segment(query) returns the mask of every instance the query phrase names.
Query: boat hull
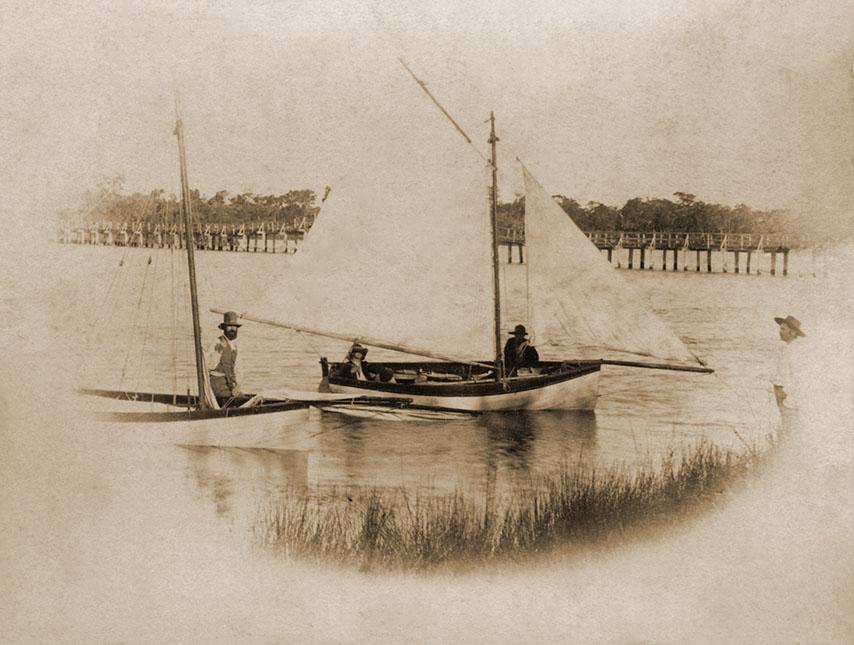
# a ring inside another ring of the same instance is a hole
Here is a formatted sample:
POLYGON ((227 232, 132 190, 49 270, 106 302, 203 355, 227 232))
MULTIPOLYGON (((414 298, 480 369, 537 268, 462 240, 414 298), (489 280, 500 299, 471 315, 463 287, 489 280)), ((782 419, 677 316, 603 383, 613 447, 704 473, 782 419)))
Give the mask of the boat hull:
MULTIPOLYGON (((326 374, 321 386, 334 393, 361 394, 372 394, 393 397, 404 397, 412 400, 413 405, 465 411, 569 410, 594 410, 597 402, 600 370, 599 362, 584 362, 565 367, 559 363, 546 363, 546 372, 510 378, 503 383, 485 379, 414 383, 363 381, 335 377, 335 364, 326 374)), ((437 363, 424 363, 429 369, 456 372, 469 367, 457 364, 437 363)), ((376 368, 386 367, 395 371, 418 369, 418 364, 406 363, 371 364, 376 368)))
POLYGON ((147 427, 167 427, 174 431, 202 430, 214 434, 220 429, 237 434, 246 431, 272 431, 308 421, 313 408, 322 409, 342 406, 347 410, 357 411, 364 406, 372 410, 393 409, 406 406, 412 401, 395 397, 367 397, 362 393, 356 397, 329 399, 310 397, 305 400, 269 400, 251 406, 252 395, 243 395, 238 402, 247 405, 212 409, 196 409, 196 398, 192 396, 85 389, 80 392, 92 397, 88 406, 86 411, 93 420, 115 423, 143 424, 147 427))

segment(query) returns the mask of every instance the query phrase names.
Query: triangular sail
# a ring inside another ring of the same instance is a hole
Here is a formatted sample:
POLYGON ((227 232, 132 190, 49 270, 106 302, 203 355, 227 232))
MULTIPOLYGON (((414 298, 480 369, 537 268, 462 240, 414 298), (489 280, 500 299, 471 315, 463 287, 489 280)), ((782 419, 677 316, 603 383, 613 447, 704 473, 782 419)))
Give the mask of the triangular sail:
POLYGON ((630 357, 679 365, 697 365, 698 361, 683 343, 648 306, 646 294, 628 285, 617 272, 529 172, 523 167, 525 187, 525 234, 527 255, 530 314, 533 337, 541 354, 563 357, 624 359, 630 357))
MULTIPOLYGON (((384 143, 368 140, 363 156, 350 172, 345 185, 335 186, 298 254, 271 278, 272 285, 260 301, 247 306, 240 312, 246 316, 350 337, 381 339, 389 345, 421 349, 462 360, 492 360, 492 303, 488 177, 486 164, 432 106, 424 105, 424 114, 416 114, 395 137, 397 146, 406 146, 407 154, 390 165, 382 156, 384 143)), ((389 129, 398 124, 389 118, 389 129)))

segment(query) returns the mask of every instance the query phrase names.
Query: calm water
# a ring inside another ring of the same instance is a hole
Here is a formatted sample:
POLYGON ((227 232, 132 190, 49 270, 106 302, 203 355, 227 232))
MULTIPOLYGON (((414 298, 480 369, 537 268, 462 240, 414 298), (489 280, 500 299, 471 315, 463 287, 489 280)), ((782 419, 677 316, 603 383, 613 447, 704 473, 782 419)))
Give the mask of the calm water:
MULTIPOLYGON (((596 414, 491 415, 456 423, 349 422, 324 416, 261 436, 209 433, 204 442, 151 428, 90 423, 78 412, 83 401, 72 392, 79 385, 184 391, 192 385, 188 334, 172 344, 171 256, 135 250, 52 247, 49 262, 0 255, 7 286, 0 299, 9 358, 0 398, 4 450, 0 454, 3 512, 0 605, 7 610, 0 628, 10 642, 173 641, 177 640, 370 642, 422 640, 435 633, 439 642, 458 641, 475 632, 514 642, 542 631, 620 642, 642 633, 657 641, 696 635, 698 621, 721 642, 756 629, 751 605, 767 618, 756 641, 809 640, 815 606, 825 606, 828 633, 837 635, 850 600, 850 517, 840 499, 852 471, 846 418, 851 408, 853 308, 847 283, 854 255, 829 278, 622 272, 689 345, 719 371, 713 376, 606 368, 596 414), (460 487, 478 494, 490 481, 503 490, 528 485, 563 463, 634 466, 702 439, 735 449, 766 433, 777 422, 767 379, 777 341, 773 316, 789 312, 801 318, 820 359, 810 444, 771 481, 726 505, 705 524, 620 553, 577 560, 556 555, 548 565, 449 579, 360 576, 287 562, 259 547, 252 531, 260 516, 284 489, 317 496, 342 495, 348 487, 373 485, 441 492, 460 487), (463 611, 466 632, 442 627, 463 611), (658 628, 662 610, 682 622, 658 628), (173 380, 173 357, 183 371, 173 380)), ((313 389, 319 378, 318 355, 341 356, 346 346, 247 324, 240 330, 247 388, 281 385, 313 389)), ((226 305, 232 292, 252 296, 262 285, 269 265, 289 258, 202 253, 200 264, 203 306, 226 305)), ((176 294, 182 289, 183 264, 177 259, 176 294)), ((204 328, 214 331, 218 318, 205 314, 204 328)), ((521 267, 508 267, 508 283, 519 278, 521 267)))
MULTIPOLYGON (((285 488, 297 488, 311 495, 334 495, 349 486, 403 487, 430 491, 481 490, 489 483, 504 489, 529 485, 567 463, 598 467, 635 467, 705 440, 736 451, 768 434, 777 422, 768 383, 777 331, 772 319, 811 291, 813 278, 657 272, 622 272, 632 286, 647 293, 652 306, 691 347, 719 372, 712 376, 606 367, 601 378, 600 399, 595 413, 553 412, 487 415, 444 422, 353 420, 330 414, 314 414, 307 423, 260 436, 225 432, 205 435, 203 440, 133 426, 81 424, 78 437, 101 444, 145 446, 162 454, 163 469, 181 469, 223 517, 254 509, 262 498, 285 488)), ((58 309, 51 321, 58 334, 75 329, 64 344, 68 384, 169 392, 194 389, 183 257, 168 251, 60 246, 54 286, 58 309)), ((340 357, 348 345, 249 323, 240 329, 241 357, 246 391, 284 386, 313 391, 319 380, 318 356, 340 357)), ((203 326, 211 339, 220 318, 206 310, 256 296, 266 285, 266 275, 273 264, 290 262, 290 256, 203 253, 198 257, 203 326)), ((511 265, 504 268, 509 299, 505 320, 524 310, 524 266, 511 265)), ((375 358, 394 354, 372 349, 375 358)))

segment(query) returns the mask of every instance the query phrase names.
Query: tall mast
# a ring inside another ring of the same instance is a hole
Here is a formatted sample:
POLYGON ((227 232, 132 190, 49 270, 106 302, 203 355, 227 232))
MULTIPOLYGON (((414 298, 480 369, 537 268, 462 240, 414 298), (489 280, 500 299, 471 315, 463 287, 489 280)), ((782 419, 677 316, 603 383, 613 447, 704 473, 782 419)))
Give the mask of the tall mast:
POLYGON ((500 292, 499 269, 498 218, 497 169, 497 159, 496 144, 498 140, 495 131, 495 121, 494 112, 490 112, 490 118, 491 130, 488 142, 491 146, 491 157, 492 183, 490 193, 492 240, 493 272, 494 311, 495 363, 496 380, 504 379, 504 370, 501 339, 500 292))
POLYGON ((185 245, 187 252, 194 340, 196 370, 198 390, 198 403, 200 409, 210 407, 205 394, 205 382, 198 300, 194 255, 194 237, 192 228, 191 205, 183 130, 183 126, 178 107, 177 95, 175 99, 176 123, 174 134, 177 136, 179 152, 181 188, 182 192, 182 204, 186 241, 185 245))

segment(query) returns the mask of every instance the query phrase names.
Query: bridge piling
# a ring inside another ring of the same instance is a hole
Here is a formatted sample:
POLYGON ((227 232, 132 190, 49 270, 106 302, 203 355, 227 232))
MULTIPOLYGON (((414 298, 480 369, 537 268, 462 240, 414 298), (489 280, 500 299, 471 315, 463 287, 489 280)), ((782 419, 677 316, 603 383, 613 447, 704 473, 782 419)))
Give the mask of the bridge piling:
MULTIPOLYGON (((604 251, 610 265, 623 268, 635 269, 650 270, 657 268, 656 253, 661 252, 661 271, 690 270, 712 272, 727 272, 729 268, 729 253, 733 253, 734 273, 761 274, 765 265, 754 266, 753 253, 770 254, 770 275, 777 275, 777 255, 782 254, 782 275, 789 276, 789 254, 792 249, 812 249, 809 239, 785 234, 716 233, 651 231, 586 231, 587 237, 600 251, 604 251), (696 253, 694 266, 690 267, 689 252, 696 253), (714 254, 720 254, 721 262, 713 264, 714 254), (639 251, 639 268, 636 264, 636 251, 639 251), (747 253, 746 263, 742 261, 742 253, 747 253)), ((247 252, 295 253, 311 222, 292 224, 271 221, 229 224, 206 223, 194 226, 195 247, 200 250, 247 252)), ((186 243, 183 227, 175 223, 139 220, 127 222, 92 222, 61 225, 53 237, 55 242, 70 244, 183 249, 186 243)), ((507 264, 525 263, 524 231, 510 227, 499 232, 501 245, 507 247, 507 264)))

